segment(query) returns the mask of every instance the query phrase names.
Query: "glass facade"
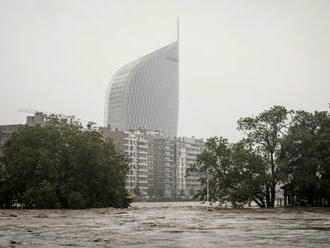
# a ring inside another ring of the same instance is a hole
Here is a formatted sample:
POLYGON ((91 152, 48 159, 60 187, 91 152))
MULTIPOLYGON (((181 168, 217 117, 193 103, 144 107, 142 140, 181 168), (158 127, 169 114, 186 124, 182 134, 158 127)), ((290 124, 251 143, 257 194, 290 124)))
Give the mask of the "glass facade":
POLYGON ((168 136, 177 136, 179 97, 178 58, 178 42, 175 42, 122 67, 113 77, 108 87, 106 95, 105 118, 105 125, 110 128, 124 131, 142 129, 154 131, 158 131, 168 136))

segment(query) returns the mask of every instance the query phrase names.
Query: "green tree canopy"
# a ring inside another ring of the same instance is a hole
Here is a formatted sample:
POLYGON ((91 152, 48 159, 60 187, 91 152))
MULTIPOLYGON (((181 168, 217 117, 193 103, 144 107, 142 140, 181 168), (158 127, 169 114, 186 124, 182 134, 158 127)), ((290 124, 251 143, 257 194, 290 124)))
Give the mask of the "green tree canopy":
POLYGON ((199 175, 202 187, 197 195, 204 201, 206 194, 206 182, 209 177, 210 201, 231 202, 234 207, 241 206, 253 200, 260 207, 272 208, 275 204, 276 192, 281 186, 285 186, 287 192, 294 201, 306 202, 313 206, 329 205, 330 201, 330 116, 328 112, 321 112, 309 113, 305 111, 288 111, 284 106, 274 106, 253 117, 240 118, 238 122, 238 129, 245 132, 245 137, 239 142, 231 145, 226 139, 214 137, 207 140, 204 152, 197 156, 197 163, 187 172, 199 175))
POLYGON ((325 123, 321 126, 319 131, 318 134, 316 142, 316 150, 319 160, 319 168, 318 175, 320 179, 320 185, 321 197, 326 199, 329 207, 330 203, 330 116, 328 113, 328 117, 325 123))
POLYGON ((267 110, 266 110, 254 117, 248 117, 239 119, 238 124, 238 129, 246 133, 246 137, 244 141, 258 154, 262 156, 265 167, 266 180, 263 186, 263 193, 267 207, 274 207, 276 194, 276 186, 282 181, 285 174, 285 168, 279 159, 279 153, 280 155, 282 141, 286 134, 288 126, 290 112, 284 106, 274 106, 267 110))
POLYGON ((265 169, 262 157, 258 155, 250 148, 241 142, 234 144, 229 144, 226 138, 219 137, 214 137, 207 140, 205 150, 201 154, 197 156, 197 163, 188 171, 200 176, 202 188, 197 195, 202 200, 206 200, 206 181, 209 180, 209 200, 223 204, 230 202, 233 207, 240 207, 247 203, 253 201, 261 207, 265 207, 266 205, 263 194, 262 187, 265 185, 266 177, 265 169))
POLYGON ((287 174, 286 182, 290 185, 291 191, 290 193, 295 195, 296 198, 311 206, 320 205, 319 203, 323 197, 323 199, 329 199, 330 193, 328 185, 330 178, 329 169, 330 159, 330 119, 327 112, 317 112, 311 113, 304 111, 295 111, 287 135, 283 141, 281 154, 280 158, 287 168, 287 174))
MULTIPOLYGON (((201 176, 201 183, 205 186, 207 172, 211 175, 210 186, 212 200, 221 202, 226 201, 230 201, 233 206, 241 206, 249 202, 254 201, 259 207, 274 207, 276 190, 276 186, 285 178, 285 168, 279 159, 279 155, 281 150, 281 144, 288 127, 288 121, 290 112, 283 106, 274 106, 268 110, 266 110, 254 117, 248 117, 239 119, 238 124, 238 129, 245 132, 245 138, 236 144, 229 144, 227 140, 223 138, 212 138, 207 141, 205 151, 197 157, 197 163, 190 172, 196 173, 201 176)), ((205 197, 206 192, 205 187, 199 192, 199 196, 205 197)))
POLYGON ((81 208, 104 207, 127 207, 129 203, 125 186, 129 160, 126 156, 116 151, 111 139, 104 139, 99 131, 90 122, 86 130, 78 123, 61 123, 56 119, 51 119, 46 127, 24 127, 10 137, 4 146, 4 158, 1 172, 2 176, 0 183, 0 207, 7 207, 22 206, 28 208, 81 208))

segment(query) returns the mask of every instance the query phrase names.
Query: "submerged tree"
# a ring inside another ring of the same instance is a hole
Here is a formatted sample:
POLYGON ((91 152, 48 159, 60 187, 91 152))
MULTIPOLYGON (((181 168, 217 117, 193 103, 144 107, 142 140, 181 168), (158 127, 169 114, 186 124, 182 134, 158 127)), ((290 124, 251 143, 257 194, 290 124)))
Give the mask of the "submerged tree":
POLYGON ((213 202, 218 202, 221 204, 230 203, 234 207, 241 207, 244 205, 253 201, 261 207, 265 207, 266 206, 262 196, 262 189, 265 179, 265 170, 262 158, 256 154, 242 142, 233 145, 229 144, 227 140, 223 138, 214 137, 207 140, 204 152, 197 156, 197 163, 188 172, 200 176, 200 180, 203 188, 197 194, 201 200, 206 200, 206 181, 209 180, 209 200, 213 202))
POLYGON ((285 137, 288 126, 288 120, 290 112, 284 106, 274 106, 267 110, 264 111, 255 117, 248 117, 239 119, 238 124, 238 129, 245 132, 247 137, 244 140, 253 150, 263 158, 265 178, 263 186, 261 188, 261 193, 260 197, 262 197, 265 203, 266 207, 274 208, 276 193, 276 186, 284 179, 285 173, 285 166, 280 162, 279 156, 283 139, 285 137))
POLYGON ((230 188, 225 186, 232 183, 227 182, 224 178, 228 174, 228 170, 227 170, 230 166, 230 161, 231 151, 227 140, 221 137, 215 137, 207 140, 204 151, 197 156, 197 161, 187 172, 188 176, 192 174, 199 176, 201 182, 202 188, 197 194, 202 200, 206 200, 206 182, 209 178, 209 194, 209 200, 214 201, 223 200, 223 202, 228 201, 228 191, 230 188))
POLYGON ((214 201, 224 202, 229 201, 234 206, 241 206, 249 202, 253 201, 261 208, 274 208, 276 190, 276 186, 285 178, 285 168, 278 157, 281 150, 281 144, 287 129, 289 113, 283 106, 275 106, 270 109, 265 111, 254 117, 241 118, 238 122, 238 129, 246 132, 246 137, 241 141, 236 144, 229 144, 226 139, 217 137, 208 139, 204 152, 197 157, 197 162, 190 172, 199 175, 203 188, 198 194, 203 199, 205 199, 206 191, 206 182, 207 174, 211 175, 209 183, 210 185, 210 199, 214 201))
POLYGON ((129 201, 125 188, 126 176, 128 169, 128 158, 115 150, 115 147, 110 139, 104 139, 99 131, 89 123, 87 131, 78 123, 61 123, 54 118, 44 127, 25 127, 19 130, 7 141, 4 147, 4 158, 2 170, 2 179, 0 191, 0 207, 7 207, 22 206, 28 208, 81 208, 104 207, 128 207, 129 201))
POLYGON ((327 111, 311 113, 304 111, 289 111, 281 106, 274 106, 268 110, 264 111, 255 117, 240 118, 238 122, 238 129, 245 132, 245 138, 236 144, 229 144, 226 139, 214 137, 207 140, 204 152, 197 156, 197 162, 188 172, 199 175, 202 187, 197 196, 204 200, 206 195, 206 182, 209 177, 210 201, 231 202, 234 207, 238 207, 252 201, 262 208, 273 208, 276 196, 276 187, 285 186, 286 193, 290 195, 291 199, 295 199, 291 204, 307 204, 313 206, 329 206, 330 202, 330 115, 327 111))

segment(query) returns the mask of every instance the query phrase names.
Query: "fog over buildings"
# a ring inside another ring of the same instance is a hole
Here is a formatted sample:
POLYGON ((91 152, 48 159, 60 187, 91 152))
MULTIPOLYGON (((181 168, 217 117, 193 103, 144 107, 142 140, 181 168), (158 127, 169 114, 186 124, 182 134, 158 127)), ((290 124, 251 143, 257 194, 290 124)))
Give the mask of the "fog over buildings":
POLYGON ((289 108, 304 109, 308 111, 328 109, 330 86, 330 0, 294 0, 288 1, 256 0, 244 1, 214 0, 168 1, 153 0, 131 1, 127 0, 95 1, 90 0, 82 1, 51 0, 37 1, 1 0, 0 5, 0 125, 21 123, 25 123, 25 114, 17 112, 20 107, 58 113, 74 114, 84 122, 91 120, 100 125, 104 125, 105 92, 110 79, 120 67, 176 40, 176 17, 180 16, 180 103, 178 136, 186 136, 207 137, 216 135, 228 137, 232 141, 238 140, 240 135, 236 128, 237 118, 256 114, 275 104, 285 105, 289 108))

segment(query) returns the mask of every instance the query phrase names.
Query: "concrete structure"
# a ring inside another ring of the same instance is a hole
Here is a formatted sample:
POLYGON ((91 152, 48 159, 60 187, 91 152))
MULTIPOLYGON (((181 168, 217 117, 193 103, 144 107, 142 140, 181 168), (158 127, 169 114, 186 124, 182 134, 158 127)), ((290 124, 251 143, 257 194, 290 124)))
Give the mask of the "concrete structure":
POLYGON ((138 131, 136 132, 125 132, 124 145, 124 151, 129 154, 131 159, 130 168, 129 174, 127 180, 127 188, 129 192, 139 192, 140 196, 144 198, 148 198, 148 187, 150 175, 150 172, 148 167, 149 163, 148 150, 148 142, 145 133, 138 131))
POLYGON ((45 120, 47 116, 47 115, 41 112, 35 112, 34 116, 27 116, 26 122, 27 126, 33 126, 37 125, 44 126, 46 125, 46 121, 45 120))
POLYGON ((142 198, 147 199, 161 200, 188 199, 192 199, 194 195, 200 188, 198 177, 193 175, 187 176, 186 171, 189 168, 196 162, 196 156, 204 150, 204 143, 201 139, 189 138, 186 137, 178 138, 166 136, 158 132, 144 131, 109 131, 104 131, 105 137, 112 137, 115 144, 118 150, 127 153, 131 159, 129 167, 129 172, 127 178, 127 190, 134 193, 139 192, 142 198))
POLYGON ((205 144, 202 139, 197 139, 193 137, 191 138, 186 137, 182 137, 177 139, 176 143, 177 151, 176 158, 177 156, 176 179, 176 190, 177 198, 181 198, 185 199, 187 198, 192 199, 197 192, 200 188, 200 182, 198 181, 199 177, 194 175, 187 176, 187 169, 191 168, 195 164, 196 160, 198 154, 202 153, 205 147, 205 144))
POLYGON ((124 152, 124 144, 125 132, 121 131, 113 131, 108 128, 102 128, 102 133, 104 138, 111 138, 116 146, 117 151, 122 152, 124 152))
POLYGON ((111 131, 110 129, 104 128, 103 130, 103 134, 105 138, 111 137, 118 151, 126 153, 130 157, 131 161, 129 165, 129 171, 127 177, 126 189, 131 192, 138 194, 143 198, 149 198, 150 181, 152 177, 152 171, 150 168, 150 157, 148 152, 148 148, 150 140, 148 139, 149 133, 142 131, 111 131))
POLYGON ((105 118, 105 126, 122 131, 143 129, 147 130, 158 131, 168 136, 176 137, 177 133, 178 120, 179 90, 178 65, 178 41, 171 44, 149 54, 122 67, 113 77, 108 87, 106 95, 105 118))
POLYGON ((152 199, 175 199, 176 186, 175 183, 176 156, 176 151, 175 138, 169 137, 162 135, 158 134, 149 135, 149 146, 148 146, 150 170, 151 171, 150 175, 151 175, 149 187, 149 194, 152 199))

